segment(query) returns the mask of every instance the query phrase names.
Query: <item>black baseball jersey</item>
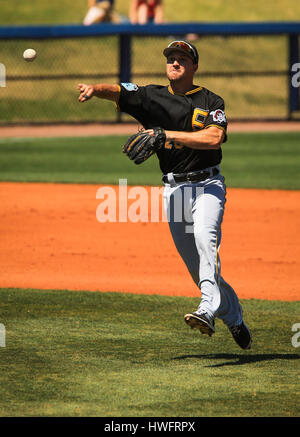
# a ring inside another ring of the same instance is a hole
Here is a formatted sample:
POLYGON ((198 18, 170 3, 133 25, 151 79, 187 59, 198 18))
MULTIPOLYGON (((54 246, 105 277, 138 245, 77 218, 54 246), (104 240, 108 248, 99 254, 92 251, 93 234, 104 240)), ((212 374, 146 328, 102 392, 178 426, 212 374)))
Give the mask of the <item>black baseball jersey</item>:
MULTIPOLYGON (((196 86, 184 95, 174 94, 170 86, 151 85, 139 87, 135 84, 120 84, 119 110, 132 116, 146 129, 161 127, 166 130, 181 131, 194 131, 211 126, 215 126, 225 131, 225 142, 227 138, 226 135, 227 123, 224 111, 224 102, 222 98, 205 88, 196 86)), ((221 162, 222 156, 221 148, 217 150, 196 150, 167 140, 163 149, 157 152, 162 173, 166 174, 170 172, 179 173, 201 170, 205 168, 217 165, 221 162)))

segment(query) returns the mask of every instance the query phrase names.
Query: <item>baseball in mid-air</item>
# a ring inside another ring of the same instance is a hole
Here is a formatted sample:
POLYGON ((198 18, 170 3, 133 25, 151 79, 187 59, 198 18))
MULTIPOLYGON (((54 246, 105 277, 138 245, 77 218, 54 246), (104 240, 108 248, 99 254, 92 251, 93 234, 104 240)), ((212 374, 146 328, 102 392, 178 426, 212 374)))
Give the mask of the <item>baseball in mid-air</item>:
POLYGON ((26 61, 31 62, 36 58, 37 54, 35 50, 33 49, 26 49, 23 54, 23 57, 26 61))

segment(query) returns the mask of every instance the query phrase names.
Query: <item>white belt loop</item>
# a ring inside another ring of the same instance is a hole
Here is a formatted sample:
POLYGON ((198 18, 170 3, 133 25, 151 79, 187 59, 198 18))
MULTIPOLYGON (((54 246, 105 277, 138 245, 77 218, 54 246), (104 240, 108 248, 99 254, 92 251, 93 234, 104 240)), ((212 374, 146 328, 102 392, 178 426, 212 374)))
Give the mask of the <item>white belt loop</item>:
POLYGON ((176 184, 173 173, 168 173, 167 175, 167 179, 170 185, 174 185, 176 184))

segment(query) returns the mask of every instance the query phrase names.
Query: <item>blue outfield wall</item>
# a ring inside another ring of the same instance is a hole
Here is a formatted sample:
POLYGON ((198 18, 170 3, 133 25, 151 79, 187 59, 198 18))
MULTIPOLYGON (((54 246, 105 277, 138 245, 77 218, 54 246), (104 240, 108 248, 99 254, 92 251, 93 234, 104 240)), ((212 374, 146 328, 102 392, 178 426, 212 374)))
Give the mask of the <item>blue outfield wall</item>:
POLYGON ((132 25, 127 23, 121 24, 116 24, 104 23, 92 26, 74 25, 15 26, 4 26, 0 27, 0 39, 25 38, 59 38, 113 35, 149 35, 153 36, 172 35, 184 35, 190 33, 195 33, 199 35, 211 36, 220 35, 236 36, 241 35, 296 35, 300 35, 300 22, 248 22, 238 23, 234 22, 220 23, 211 23, 192 22, 188 23, 173 23, 157 25, 156 24, 138 25, 132 25))

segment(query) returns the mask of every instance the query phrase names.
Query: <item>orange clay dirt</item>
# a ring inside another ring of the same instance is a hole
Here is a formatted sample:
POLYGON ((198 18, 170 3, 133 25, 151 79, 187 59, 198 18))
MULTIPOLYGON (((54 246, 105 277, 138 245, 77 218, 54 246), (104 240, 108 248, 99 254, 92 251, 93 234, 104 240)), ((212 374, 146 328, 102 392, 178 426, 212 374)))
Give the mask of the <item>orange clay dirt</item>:
MULTIPOLYGON (((18 183, 0 183, 1 208, 0 213, 0 287, 14 287, 48 289, 95 290, 196 297, 201 296, 176 250, 166 223, 100 223, 96 218, 96 210, 102 200, 96 199, 96 193, 100 186, 94 185, 18 183)), ((276 299, 281 300, 300 300, 299 284, 300 258, 300 191, 292 191, 228 189, 221 248, 222 275, 235 289, 240 298, 276 299)))

